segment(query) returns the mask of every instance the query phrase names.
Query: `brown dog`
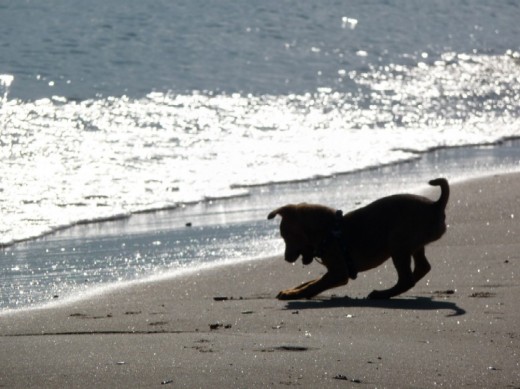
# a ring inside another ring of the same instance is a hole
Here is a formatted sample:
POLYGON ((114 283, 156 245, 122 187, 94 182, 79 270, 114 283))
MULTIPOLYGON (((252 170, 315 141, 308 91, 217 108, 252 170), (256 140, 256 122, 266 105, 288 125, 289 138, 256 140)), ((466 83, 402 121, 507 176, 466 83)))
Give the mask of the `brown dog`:
POLYGON ((272 219, 277 215, 281 216, 280 232, 286 244, 285 260, 292 263, 301 256, 304 264, 310 264, 314 258, 319 258, 328 271, 321 278, 307 282, 295 288, 281 291, 276 298, 284 300, 310 298, 328 289, 347 284, 349 278, 355 279, 358 271, 364 271, 377 267, 391 257, 398 274, 398 280, 396 285, 386 290, 373 290, 368 297, 374 299, 387 299, 405 292, 411 288, 430 271, 431 267, 425 255, 425 245, 438 239, 446 232, 445 217, 445 209, 449 196, 449 186, 446 179, 439 178, 429 182, 430 185, 441 187, 441 197, 435 202, 420 196, 405 194, 395 195, 383 198, 343 216, 340 212, 324 206, 307 204, 287 205, 272 211, 267 218, 272 219), (413 256, 414 268, 412 272, 411 261, 413 256))

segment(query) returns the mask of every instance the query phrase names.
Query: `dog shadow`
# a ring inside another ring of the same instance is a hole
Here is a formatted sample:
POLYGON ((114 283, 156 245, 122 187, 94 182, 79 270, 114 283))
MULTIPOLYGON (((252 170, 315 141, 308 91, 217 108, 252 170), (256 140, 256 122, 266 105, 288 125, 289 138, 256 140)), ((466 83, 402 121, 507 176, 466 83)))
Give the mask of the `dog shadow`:
POLYGON ((347 308, 351 307, 364 308, 373 308, 403 310, 421 310, 426 311, 435 310, 442 311, 446 310, 452 312, 446 316, 451 317, 464 315, 466 311, 453 302, 449 301, 445 301, 435 300, 431 297, 421 297, 381 300, 363 298, 359 299, 347 297, 332 297, 329 299, 320 299, 298 300, 287 302, 285 309, 290 310, 318 309, 329 308, 347 308))

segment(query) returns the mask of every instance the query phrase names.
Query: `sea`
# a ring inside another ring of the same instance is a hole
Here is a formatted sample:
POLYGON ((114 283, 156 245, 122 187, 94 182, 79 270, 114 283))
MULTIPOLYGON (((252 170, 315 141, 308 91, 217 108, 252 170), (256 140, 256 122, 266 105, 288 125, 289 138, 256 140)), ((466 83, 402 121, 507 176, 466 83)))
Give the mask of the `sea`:
POLYGON ((228 261, 241 261, 271 256, 283 251, 275 223, 264 220, 271 208, 293 201, 314 201, 348 210, 395 191, 425 190, 428 180, 442 174, 452 180, 520 169, 520 2, 500 0, 432 1, 377 0, 353 1, 267 0, 263 1, 135 0, 2 0, 0 10, 0 310, 7 311, 65 301, 108 286, 175 274, 228 261))

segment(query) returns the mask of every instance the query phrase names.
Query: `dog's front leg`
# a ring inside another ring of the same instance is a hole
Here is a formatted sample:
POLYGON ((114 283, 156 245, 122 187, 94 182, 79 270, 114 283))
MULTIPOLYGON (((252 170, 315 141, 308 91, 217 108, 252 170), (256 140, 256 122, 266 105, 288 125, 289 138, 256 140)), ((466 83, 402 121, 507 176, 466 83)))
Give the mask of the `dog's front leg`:
POLYGON ((289 289, 284 290, 279 292, 277 296, 278 299, 288 299, 290 298, 285 298, 282 296, 288 296, 297 294, 300 291, 305 288, 309 285, 318 281, 318 279, 314 279, 316 280, 311 280, 306 282, 296 287, 289 289))
POLYGON ((295 288, 282 291, 276 297, 281 300, 290 300, 307 298, 311 298, 328 289, 347 284, 348 280, 348 275, 341 273, 333 273, 329 271, 319 279, 307 282, 295 288))

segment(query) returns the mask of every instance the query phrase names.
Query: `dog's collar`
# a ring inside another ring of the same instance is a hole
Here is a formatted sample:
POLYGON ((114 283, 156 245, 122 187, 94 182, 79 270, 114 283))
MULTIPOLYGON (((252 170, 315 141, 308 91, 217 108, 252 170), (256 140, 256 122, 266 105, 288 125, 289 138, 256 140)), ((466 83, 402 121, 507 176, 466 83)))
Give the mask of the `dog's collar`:
POLYGON ((323 255, 326 246, 330 245, 333 242, 337 242, 340 246, 342 253, 344 259, 347 265, 349 272, 349 277, 356 280, 358 271, 351 258, 348 252, 347 241, 343 235, 341 223, 343 219, 343 210, 336 210, 334 219, 334 223, 332 228, 322 241, 319 246, 315 252, 315 257, 321 258, 323 255))
POLYGON ((343 216, 343 211, 341 210, 336 210, 335 214, 334 225, 334 226, 331 232, 334 237, 339 238, 340 238, 342 234, 341 227, 341 223, 343 216))

